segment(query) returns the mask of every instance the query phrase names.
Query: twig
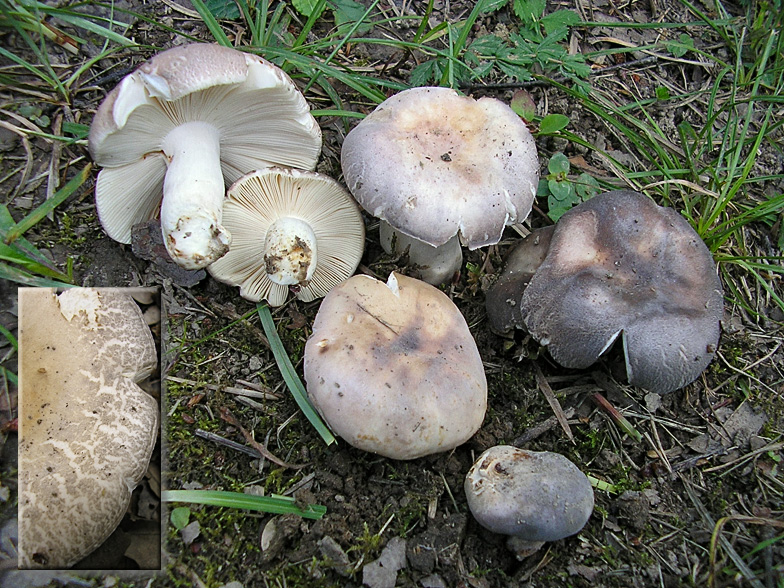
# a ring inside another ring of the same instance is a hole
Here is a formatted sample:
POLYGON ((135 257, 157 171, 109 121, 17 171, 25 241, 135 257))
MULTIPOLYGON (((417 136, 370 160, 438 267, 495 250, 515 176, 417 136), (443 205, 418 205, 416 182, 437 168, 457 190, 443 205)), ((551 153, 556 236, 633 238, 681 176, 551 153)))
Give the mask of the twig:
POLYGON ((558 422, 571 442, 576 443, 564 412, 538 364, 534 363, 538 386, 544 395, 553 411, 558 422))
POLYGON ((244 453, 255 458, 262 458, 263 456, 256 450, 252 448, 230 440, 211 432, 206 431, 202 429, 196 429, 194 433, 196 436, 244 453))
POLYGON ((770 442, 764 446, 732 461, 705 469, 704 472, 713 472, 732 466, 732 469, 739 466, 748 461, 757 455, 771 451, 776 452, 784 448, 784 442, 770 442))
MULTIPOLYGON (((236 395, 262 399, 275 400, 280 399, 280 395, 278 395, 273 392, 268 392, 228 386, 223 386, 201 382, 194 381, 189 379, 172 376, 166 376, 165 380, 194 386, 198 386, 215 391, 221 391, 236 395)), ((259 387, 257 384, 253 386, 259 387)), ((237 382, 245 384, 244 382, 237 382)))
MULTIPOLYGON (((548 418, 544 421, 528 429, 521 435, 512 442, 512 446, 520 447, 536 439, 557 425, 559 421, 555 415, 548 418)), ((575 412, 575 408, 568 408, 563 412, 567 419, 571 418, 575 412)))
POLYGON ((701 460, 710 458, 719 455, 724 455, 727 453, 727 449, 722 446, 719 446, 709 451, 698 455, 692 456, 674 464, 672 464, 672 471, 677 472, 684 471, 698 465, 701 460))
POLYGON ((309 464, 291 464, 279 459, 266 449, 262 444, 255 440, 251 434, 242 426, 228 408, 224 407, 221 410, 221 419, 237 428, 241 432, 247 443, 255 449, 265 458, 282 467, 294 469, 300 469, 305 467, 309 464))

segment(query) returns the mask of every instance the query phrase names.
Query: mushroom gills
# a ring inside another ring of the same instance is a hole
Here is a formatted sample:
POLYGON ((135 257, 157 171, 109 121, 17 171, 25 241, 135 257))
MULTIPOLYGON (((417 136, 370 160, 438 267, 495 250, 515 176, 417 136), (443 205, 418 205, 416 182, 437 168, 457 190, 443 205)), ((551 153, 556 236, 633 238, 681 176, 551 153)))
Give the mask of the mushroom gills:
POLYGON ((311 226, 303 220, 293 217, 283 217, 274 222, 269 228, 265 237, 264 254, 265 267, 270 280, 279 285, 290 286, 307 284, 312 279, 317 263, 317 242, 315 234, 311 226))

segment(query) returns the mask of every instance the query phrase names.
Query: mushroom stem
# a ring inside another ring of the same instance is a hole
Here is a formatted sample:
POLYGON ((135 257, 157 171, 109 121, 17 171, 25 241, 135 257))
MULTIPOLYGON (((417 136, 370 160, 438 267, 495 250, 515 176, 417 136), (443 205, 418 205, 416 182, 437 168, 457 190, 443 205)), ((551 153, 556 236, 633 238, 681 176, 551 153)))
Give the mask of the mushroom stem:
POLYGON ((186 269, 200 269, 212 263, 227 252, 231 238, 229 233, 221 226, 222 210, 225 188, 220 161, 220 137, 218 129, 209 123, 194 121, 180 125, 168 133, 162 143, 162 149, 167 158, 168 166, 164 181, 161 211, 161 225, 166 248, 173 260, 186 269))
POLYGON ((462 251, 459 239, 457 234, 442 245, 436 247, 395 230, 390 224, 382 220, 379 226, 379 234, 381 246, 388 254, 401 254, 407 251, 409 262, 418 266, 419 278, 428 283, 437 286, 450 279, 462 267, 462 251))
POLYGON ((317 243, 315 234, 311 226, 306 221, 293 217, 282 217, 274 222, 269 228, 265 237, 264 258, 266 271, 271 281, 282 286, 305 285, 312 279, 317 263, 317 243))

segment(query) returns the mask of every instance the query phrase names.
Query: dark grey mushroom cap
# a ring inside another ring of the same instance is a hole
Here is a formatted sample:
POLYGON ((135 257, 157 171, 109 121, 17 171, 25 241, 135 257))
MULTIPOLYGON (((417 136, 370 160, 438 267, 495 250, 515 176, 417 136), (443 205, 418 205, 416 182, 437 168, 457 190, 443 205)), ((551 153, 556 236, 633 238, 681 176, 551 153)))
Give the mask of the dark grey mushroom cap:
POLYGON ((559 364, 572 368, 584 368, 595 362, 622 332, 630 383, 661 394, 675 390, 695 380, 713 358, 718 343, 723 309, 723 292, 713 259, 708 249, 686 220, 670 208, 660 207, 642 194, 620 190, 599 195, 564 214, 556 225, 548 254, 522 296, 521 313, 526 328, 550 353, 559 364))
POLYGON ((484 527, 496 533, 517 537, 526 542, 542 542, 559 540, 579 532, 591 516, 594 505, 593 489, 586 475, 573 463, 562 455, 550 452, 533 452, 510 446, 501 445, 490 448, 479 457, 467 474, 464 486, 469 507, 475 519, 484 527))

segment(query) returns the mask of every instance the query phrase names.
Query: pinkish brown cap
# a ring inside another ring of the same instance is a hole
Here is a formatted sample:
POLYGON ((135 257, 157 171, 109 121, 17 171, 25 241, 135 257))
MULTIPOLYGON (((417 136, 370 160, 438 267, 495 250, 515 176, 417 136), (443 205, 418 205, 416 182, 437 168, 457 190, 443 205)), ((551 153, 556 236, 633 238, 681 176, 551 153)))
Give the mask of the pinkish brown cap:
POLYGON ((471 249, 499 242, 505 226, 522 222, 530 212, 538 182, 539 161, 533 137, 520 117, 506 104, 496 99, 485 97, 478 100, 460 95, 452 89, 439 87, 421 87, 403 91, 384 101, 345 137, 341 155, 342 169, 348 188, 366 211, 403 233, 435 247, 440 246, 459 233, 461 241, 471 249))
POLYGON ((332 289, 322 302, 305 349, 304 372, 309 397, 334 432, 355 447, 395 459, 411 459, 452 449, 468 440, 482 424, 486 410, 487 386, 482 360, 465 320, 453 302, 440 290, 419 280, 392 272, 386 284, 367 275, 354 276, 332 289))

